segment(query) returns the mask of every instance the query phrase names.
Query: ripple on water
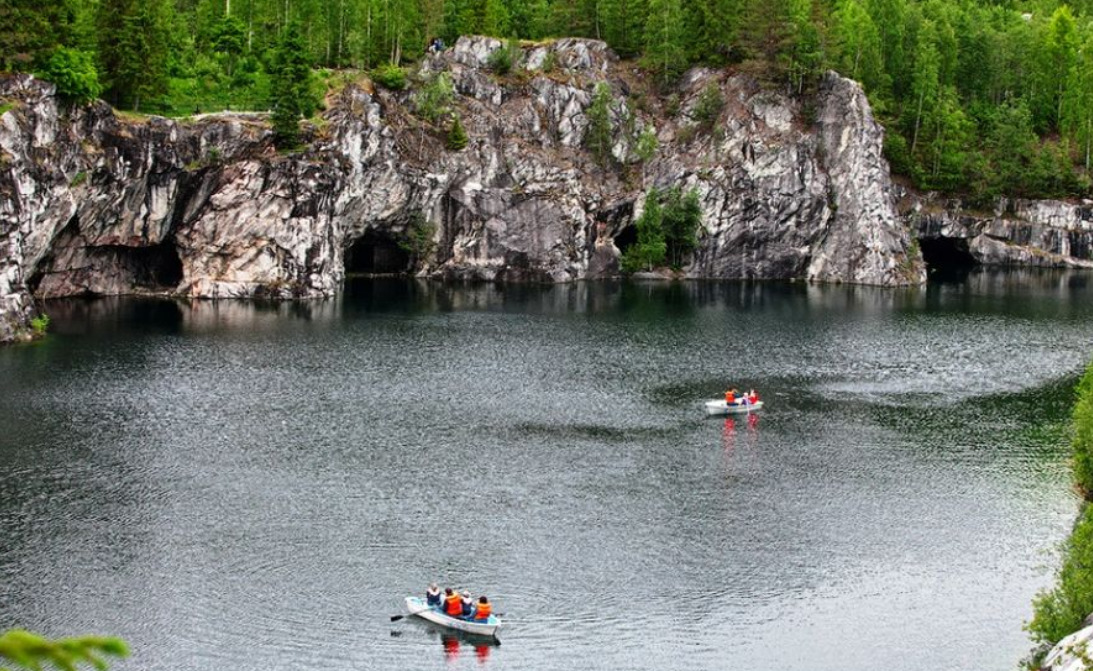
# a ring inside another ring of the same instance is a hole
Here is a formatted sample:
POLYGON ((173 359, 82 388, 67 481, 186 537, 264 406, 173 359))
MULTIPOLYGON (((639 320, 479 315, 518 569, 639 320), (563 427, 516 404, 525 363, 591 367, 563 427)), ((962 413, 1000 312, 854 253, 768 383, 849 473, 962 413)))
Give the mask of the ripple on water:
POLYGON ((126 636, 139 653, 117 669, 420 668, 636 669, 687 668, 942 669, 970 655, 992 669, 1012 666, 1029 648, 1021 626, 1051 556, 1042 552, 1065 534, 1076 507, 1067 487, 1064 426, 1074 376, 1088 358, 1090 305, 1083 286, 1061 294, 1055 280, 1027 284, 1028 299, 988 280, 918 293, 776 284, 592 285, 511 289, 372 283, 339 301, 288 310, 225 302, 150 311, 121 301, 51 309, 58 332, 36 347, 0 350, 0 447, 0 618, 52 633, 102 631, 126 636), (388 619, 431 580, 488 594, 508 621, 500 648, 449 637, 421 623, 388 619), (759 388, 768 406, 752 418, 706 419, 700 401, 720 395, 727 384, 759 388))

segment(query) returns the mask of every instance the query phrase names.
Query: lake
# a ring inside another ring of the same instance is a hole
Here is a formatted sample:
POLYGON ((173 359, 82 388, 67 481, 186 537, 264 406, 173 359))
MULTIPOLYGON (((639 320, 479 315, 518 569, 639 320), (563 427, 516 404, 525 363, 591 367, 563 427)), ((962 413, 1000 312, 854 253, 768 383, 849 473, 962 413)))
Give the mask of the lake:
POLYGON ((1035 593, 1048 585, 1079 502, 1070 489, 1065 428, 1077 376, 1093 354, 1093 275, 1053 272, 981 272, 923 288, 885 289, 793 283, 583 283, 565 286, 442 285, 411 280, 353 280, 339 299, 306 303, 176 302, 134 298, 50 301, 51 333, 43 342, 0 349, 0 629, 17 625, 55 637, 91 632, 123 636, 134 654, 110 668, 126 671, 321 669, 638 669, 947 670, 1014 669, 1032 647, 1023 629, 1035 593), (449 636, 419 621, 390 621, 432 580, 488 595, 505 620, 500 647, 449 636), (728 385, 758 390, 767 407, 752 417, 705 418, 701 401, 721 396, 728 385))

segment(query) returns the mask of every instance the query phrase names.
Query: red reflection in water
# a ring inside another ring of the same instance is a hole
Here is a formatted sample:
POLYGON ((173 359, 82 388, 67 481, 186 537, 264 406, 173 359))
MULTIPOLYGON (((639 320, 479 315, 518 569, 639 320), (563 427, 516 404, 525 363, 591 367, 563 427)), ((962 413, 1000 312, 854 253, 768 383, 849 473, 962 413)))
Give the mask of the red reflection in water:
MULTIPOLYGON (((447 662, 454 662, 459 658, 462 642, 458 635, 450 634, 442 634, 441 639, 445 657, 447 662)), ((489 657, 492 646, 486 643, 473 644, 475 656, 479 664, 485 664, 489 657)), ((467 645, 472 645, 469 641, 467 645)))
POLYGON ((475 646, 475 650, 477 659, 480 664, 485 664, 490 654, 491 646, 482 644, 475 646))
POLYGON ((725 419, 722 435, 722 441, 723 449, 727 452, 732 452, 735 446, 735 442, 736 438, 735 433, 735 424, 733 419, 730 417, 725 419))
POLYGON ((758 430, 759 416, 757 413, 749 413, 747 417, 747 424, 750 431, 754 432, 758 430))
POLYGON ((460 649, 460 642, 457 636, 442 636, 441 638, 445 657, 448 662, 453 662, 458 658, 460 649))

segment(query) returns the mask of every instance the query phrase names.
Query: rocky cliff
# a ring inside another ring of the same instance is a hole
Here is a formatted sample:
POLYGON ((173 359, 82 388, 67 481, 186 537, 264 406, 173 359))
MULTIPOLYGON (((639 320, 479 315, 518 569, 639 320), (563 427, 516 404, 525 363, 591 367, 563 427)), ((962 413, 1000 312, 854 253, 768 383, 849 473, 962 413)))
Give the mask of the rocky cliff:
POLYGON ((1093 203, 1073 203, 1050 200, 1000 199, 991 211, 985 212, 965 207, 958 199, 940 199, 932 194, 919 195, 908 192, 899 200, 901 213, 919 242, 927 261, 932 265, 950 267, 982 265, 995 266, 1077 268, 1093 268, 1093 203))
POLYGON ((116 114, 102 103, 75 109, 57 100, 50 85, 25 76, 0 79, 0 252, 0 341, 24 329, 35 297, 140 293, 194 297, 318 297, 337 293, 347 272, 409 272, 437 278, 563 282, 617 274, 619 254, 636 239, 634 221, 650 188, 674 186, 698 190, 704 219, 698 249, 681 273, 692 278, 789 278, 884 285, 920 284, 926 271, 901 213, 881 152, 882 134, 858 85, 831 72, 807 106, 742 75, 695 69, 672 96, 654 95, 644 77, 595 40, 565 40, 521 49, 514 72, 502 78, 490 72, 486 60, 502 44, 490 38, 462 38, 453 48, 421 65, 417 83, 404 93, 375 89, 365 79, 331 94, 321 119, 306 124, 304 150, 287 154, 276 151, 264 119, 229 115, 182 122, 116 114), (445 149, 445 124, 423 121, 418 97, 426 82, 444 72, 455 85, 453 109, 461 118, 471 142, 461 152, 445 149), (604 81, 611 91, 612 157, 602 161, 584 148, 593 92, 604 81), (714 87, 724 103, 714 120, 697 111, 702 92, 714 87), (636 139, 648 130, 658 139, 655 155, 639 159, 636 139))

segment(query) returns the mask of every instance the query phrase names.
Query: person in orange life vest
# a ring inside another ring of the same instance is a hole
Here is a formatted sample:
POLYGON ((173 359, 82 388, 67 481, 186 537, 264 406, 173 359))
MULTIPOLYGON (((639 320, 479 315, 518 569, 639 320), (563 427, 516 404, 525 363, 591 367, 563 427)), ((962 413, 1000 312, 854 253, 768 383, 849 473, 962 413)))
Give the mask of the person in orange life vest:
POLYGON ((460 617, 462 613, 462 601, 460 595, 456 593, 450 587, 445 589, 445 613, 451 617, 460 617))
POLYGON ((469 618, 473 615, 474 609, 474 603, 469 590, 464 590, 461 601, 461 615, 465 618, 469 618))
POLYGON ((730 389, 725 392, 725 402, 729 405, 735 404, 735 389, 730 389))
POLYGON ((474 620, 483 621, 488 620, 488 619, 492 611, 492 606, 485 595, 479 597, 474 616, 474 620))

